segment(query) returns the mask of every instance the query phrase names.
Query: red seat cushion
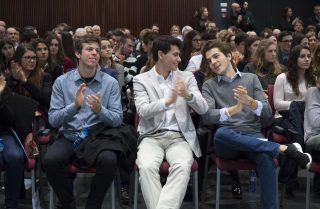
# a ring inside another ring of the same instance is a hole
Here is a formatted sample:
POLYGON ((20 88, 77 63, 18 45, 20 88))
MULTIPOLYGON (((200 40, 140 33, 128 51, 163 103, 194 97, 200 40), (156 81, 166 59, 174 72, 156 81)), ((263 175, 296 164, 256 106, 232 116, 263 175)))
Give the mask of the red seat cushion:
POLYGON ((275 133, 274 131, 272 134, 272 138, 274 142, 281 144, 284 144, 286 141, 286 137, 284 135, 275 133))
POLYGON ((29 171, 35 168, 36 164, 36 162, 35 158, 27 158, 26 165, 26 170, 29 171))
POLYGON ((311 166, 309 170, 310 172, 319 173, 320 171, 320 163, 316 162, 312 162, 311 166))
MULTIPOLYGON (((159 169, 159 173, 162 174, 168 173, 169 171, 170 166, 168 162, 166 160, 162 162, 159 169)), ((194 172, 198 170, 198 164, 196 160, 194 160, 191 168, 191 172, 194 172)), ((135 165, 134 170, 138 171, 139 169, 137 165, 135 165)))
POLYGON ((67 169, 66 167, 67 172, 74 173, 94 173, 96 172, 96 168, 94 167, 84 168, 80 168, 75 165, 71 164, 67 166, 67 169))
POLYGON ((45 145, 49 144, 49 143, 51 139, 52 134, 50 133, 47 135, 43 135, 38 137, 37 139, 37 143, 40 145, 45 145))

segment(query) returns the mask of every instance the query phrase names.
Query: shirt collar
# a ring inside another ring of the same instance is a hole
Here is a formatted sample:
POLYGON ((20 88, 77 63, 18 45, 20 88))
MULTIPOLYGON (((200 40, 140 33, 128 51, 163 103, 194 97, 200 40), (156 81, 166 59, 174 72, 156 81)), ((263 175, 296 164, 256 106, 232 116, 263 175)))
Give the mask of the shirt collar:
POLYGON ((218 75, 218 82, 220 82, 222 80, 227 82, 231 82, 230 83, 234 81, 237 77, 240 77, 241 79, 242 75, 241 73, 237 68, 236 71, 235 75, 231 78, 225 77, 227 76, 222 76, 218 75))
POLYGON ((153 70, 159 82, 168 81, 172 82, 170 81, 172 81, 175 74, 175 72, 174 71, 170 71, 168 78, 165 80, 163 76, 157 73, 156 69, 155 68, 154 66, 153 70))
MULTIPOLYGON (((95 80, 99 82, 100 84, 102 81, 102 77, 101 73, 104 73, 99 70, 102 68, 98 67, 96 71, 96 73, 93 80, 90 82, 89 83, 93 82, 95 80)), ((78 68, 74 70, 74 80, 76 81, 80 80, 83 81, 83 80, 79 72, 78 68)))

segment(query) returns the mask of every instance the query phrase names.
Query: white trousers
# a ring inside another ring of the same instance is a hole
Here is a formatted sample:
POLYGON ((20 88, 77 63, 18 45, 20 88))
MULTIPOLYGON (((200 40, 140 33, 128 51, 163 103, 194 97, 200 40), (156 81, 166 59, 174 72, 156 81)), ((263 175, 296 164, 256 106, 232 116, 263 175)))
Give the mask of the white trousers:
POLYGON ((140 179, 139 179, 143 196, 148 209, 179 209, 182 203, 190 177, 191 168, 193 161, 193 152, 181 133, 171 131, 167 131, 144 138, 138 147, 138 151, 136 163, 139 168, 140 179), (162 187, 160 181, 159 168, 164 159, 166 159, 170 165, 169 173, 166 184, 162 187))

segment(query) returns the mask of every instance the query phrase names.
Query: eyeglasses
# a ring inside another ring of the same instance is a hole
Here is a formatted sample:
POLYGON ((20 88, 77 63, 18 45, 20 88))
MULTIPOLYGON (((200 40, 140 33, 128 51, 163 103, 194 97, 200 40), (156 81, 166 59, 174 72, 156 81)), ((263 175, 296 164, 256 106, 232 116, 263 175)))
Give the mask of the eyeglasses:
POLYGON ((26 57, 21 57, 24 59, 28 61, 36 61, 37 59, 37 57, 35 56, 24 56, 26 57))

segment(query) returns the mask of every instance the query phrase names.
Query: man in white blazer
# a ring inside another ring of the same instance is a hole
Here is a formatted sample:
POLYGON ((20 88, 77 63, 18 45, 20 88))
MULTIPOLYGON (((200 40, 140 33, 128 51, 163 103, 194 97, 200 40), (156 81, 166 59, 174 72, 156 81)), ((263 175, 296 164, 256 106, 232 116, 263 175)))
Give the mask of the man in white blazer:
POLYGON ((201 157, 201 153, 194 126, 190 114, 190 108, 199 114, 207 113, 208 107, 197 86, 196 80, 191 72, 184 72, 177 69, 178 64, 181 60, 180 55, 181 41, 170 36, 160 36, 154 41, 151 52, 156 65, 149 71, 135 76, 133 80, 135 104, 140 118, 138 128, 138 132, 140 133, 137 158, 136 162, 139 168, 141 189, 148 209, 179 209, 185 194, 189 179, 191 168, 193 161, 193 152, 197 157, 201 157), (170 165, 169 174, 166 184, 162 187, 160 182, 159 167, 165 158, 170 165))

